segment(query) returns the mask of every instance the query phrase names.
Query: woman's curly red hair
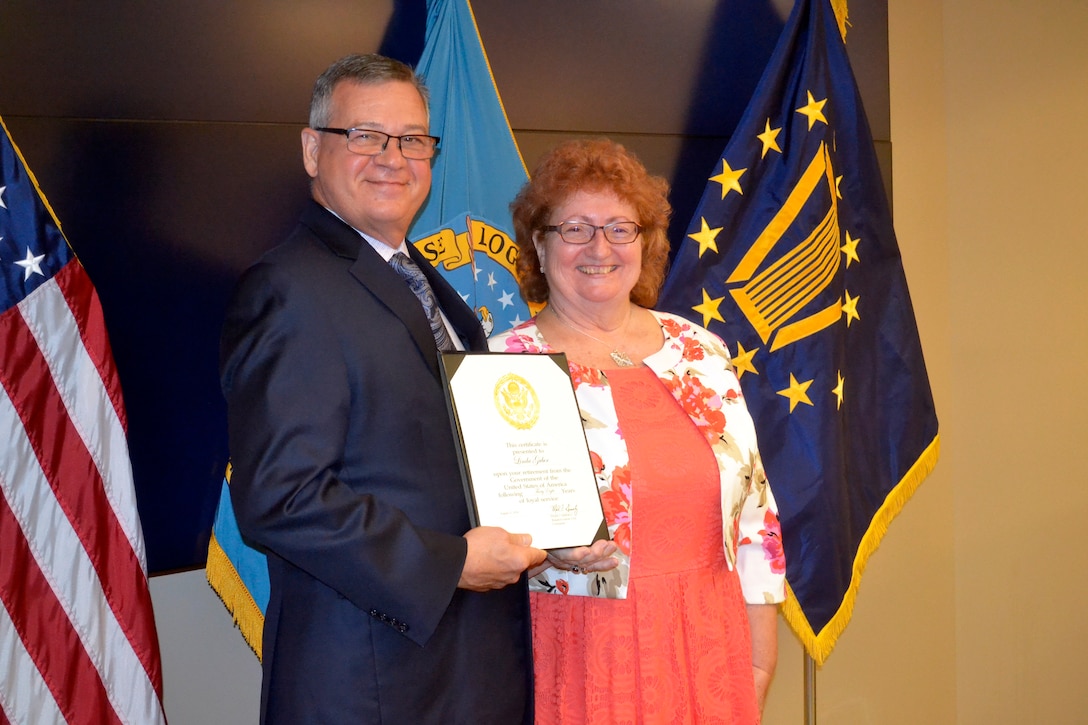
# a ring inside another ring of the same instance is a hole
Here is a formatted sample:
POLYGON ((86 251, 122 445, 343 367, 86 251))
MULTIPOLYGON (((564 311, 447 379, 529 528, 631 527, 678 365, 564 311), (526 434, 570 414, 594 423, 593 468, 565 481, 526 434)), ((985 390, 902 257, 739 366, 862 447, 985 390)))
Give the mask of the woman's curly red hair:
POLYGON ((666 234, 671 208, 667 199, 668 183, 664 178, 651 175, 637 158, 620 144, 607 139, 581 139, 561 143, 545 154, 511 205, 518 254, 516 274, 522 298, 531 303, 545 303, 549 296, 548 280, 540 270, 540 262, 533 240, 534 234, 548 224, 551 212, 578 191, 609 192, 633 207, 642 230, 639 242, 642 250, 641 274, 630 294, 631 301, 643 307, 651 307, 656 303, 665 275, 669 250, 669 243, 666 234))

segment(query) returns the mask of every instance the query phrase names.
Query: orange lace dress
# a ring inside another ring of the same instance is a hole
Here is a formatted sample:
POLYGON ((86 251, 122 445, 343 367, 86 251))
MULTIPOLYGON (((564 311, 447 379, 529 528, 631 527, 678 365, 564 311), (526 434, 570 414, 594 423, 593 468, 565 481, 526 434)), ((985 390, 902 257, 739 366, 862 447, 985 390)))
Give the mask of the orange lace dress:
POLYGON ((704 437, 650 368, 640 367, 606 371, 622 431, 629 452, 632 477, 632 513, 639 512, 632 530, 629 586, 626 599, 531 593, 537 724, 589 724, 758 723, 746 610, 738 575, 727 568, 722 541, 721 494, 716 460, 704 437))

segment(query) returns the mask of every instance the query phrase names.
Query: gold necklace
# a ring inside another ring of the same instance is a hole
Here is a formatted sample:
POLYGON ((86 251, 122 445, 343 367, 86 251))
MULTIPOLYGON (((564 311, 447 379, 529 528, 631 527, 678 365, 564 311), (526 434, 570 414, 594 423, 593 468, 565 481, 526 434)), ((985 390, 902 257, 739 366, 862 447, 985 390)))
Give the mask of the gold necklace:
MULTIPOLYGON (((571 323, 562 318, 550 304, 548 307, 559 322, 576 332, 597 342, 605 347, 613 347, 609 355, 617 366, 624 367, 629 367, 634 366, 634 363, 626 353, 615 346, 610 345, 606 342, 576 327, 571 323)), ((630 318, 628 315, 628 319, 624 324, 623 328, 625 329, 630 318)))

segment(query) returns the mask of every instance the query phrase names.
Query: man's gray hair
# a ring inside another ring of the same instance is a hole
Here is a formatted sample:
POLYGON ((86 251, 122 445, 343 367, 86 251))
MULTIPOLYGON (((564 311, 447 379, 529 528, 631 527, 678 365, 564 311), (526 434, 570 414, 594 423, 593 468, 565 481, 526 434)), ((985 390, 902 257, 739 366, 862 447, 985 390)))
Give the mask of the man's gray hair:
POLYGON ((411 83, 419 92, 429 119, 429 94, 423 82, 411 67, 397 60, 376 54, 353 54, 341 58, 328 67, 315 82, 310 106, 309 123, 311 128, 325 127, 329 125, 331 96, 336 85, 343 81, 348 81, 365 85, 396 81, 411 83))

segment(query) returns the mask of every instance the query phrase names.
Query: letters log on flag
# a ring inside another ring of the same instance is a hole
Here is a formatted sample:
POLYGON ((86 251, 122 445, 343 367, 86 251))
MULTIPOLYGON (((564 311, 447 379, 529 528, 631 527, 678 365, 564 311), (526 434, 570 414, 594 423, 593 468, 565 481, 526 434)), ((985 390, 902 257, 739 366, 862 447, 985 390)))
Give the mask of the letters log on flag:
POLYGON ((863 570, 889 524, 936 463, 939 449, 938 425, 910 298, 870 132, 844 46, 844 31, 828 0, 798 0, 753 98, 714 169, 667 278, 660 306, 706 325, 726 341, 756 425, 767 473, 779 504, 790 594, 783 610, 787 620, 815 662, 823 663, 849 621, 863 570))
POLYGON ((4 127, 0 147, 0 601, 0 661, 0 723, 163 723, 161 663, 146 570, 145 554, 128 453, 121 388, 108 341, 99 299, 82 265, 74 256, 36 182, 4 127))
MULTIPOLYGON (((425 47, 416 73, 423 77, 430 91, 431 133, 443 138, 434 164, 431 194, 409 233, 409 239, 475 309, 488 335, 524 322, 531 313, 519 295, 513 271, 516 258, 509 204, 528 177, 511 131, 467 0, 429 0, 425 47)), ((232 614, 248 644, 260 658, 264 613, 268 601, 269 581, 263 554, 247 546, 238 531, 229 499, 229 482, 225 480, 213 528, 206 570, 207 579, 232 614)))
POLYGON ((429 0, 426 44, 417 70, 430 90, 431 131, 443 139, 434 163, 432 191, 408 235, 420 252, 439 270, 477 312, 488 336, 520 324, 529 318, 529 310, 520 297, 514 273, 516 249, 512 239, 513 225, 509 205, 528 177, 498 94, 468 0, 429 0))

